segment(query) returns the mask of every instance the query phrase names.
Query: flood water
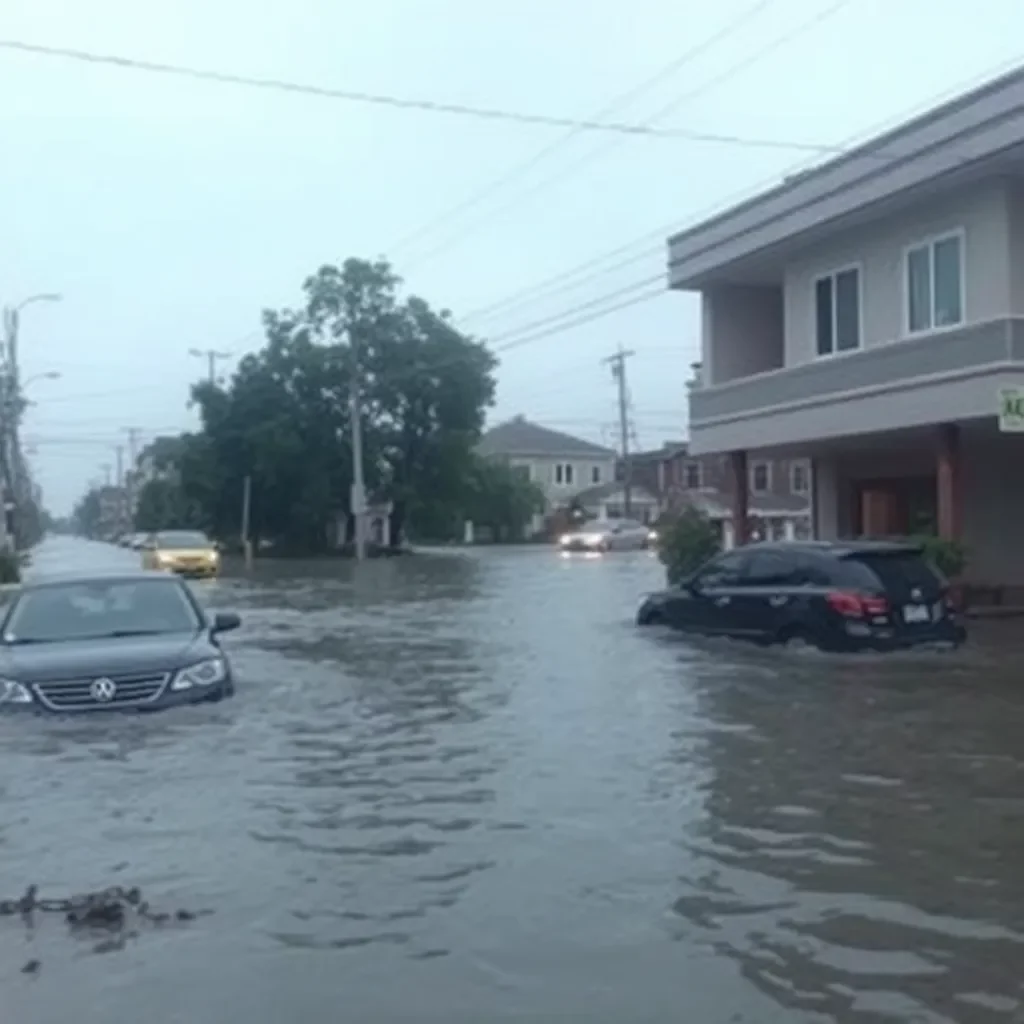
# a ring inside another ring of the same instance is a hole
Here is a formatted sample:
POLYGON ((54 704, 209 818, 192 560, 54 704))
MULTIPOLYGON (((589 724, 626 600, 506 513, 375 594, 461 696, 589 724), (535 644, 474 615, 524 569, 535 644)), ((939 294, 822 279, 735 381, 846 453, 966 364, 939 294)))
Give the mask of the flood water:
MULTIPOLYGON (((270 563, 195 589, 210 608, 240 611, 245 625, 226 641, 241 680, 234 701, 146 717, 0 718, 0 898, 18 896, 31 881, 48 897, 114 884, 140 885, 153 906, 211 908, 211 917, 145 930, 121 949, 98 953, 96 941, 70 934, 59 915, 39 915, 31 932, 16 918, 0 918, 0 1019, 6 1024, 213 1024, 486 1022, 959 1022, 1024 1022, 1024 628, 991 624, 964 653, 849 658, 759 650, 639 631, 632 624, 639 597, 662 581, 658 563, 646 554, 570 559, 532 548, 428 555, 370 563, 270 563), (29 958, 42 961, 36 975, 20 973, 29 958)), ((137 556, 103 545, 56 538, 39 553, 37 569, 136 566, 137 556)))

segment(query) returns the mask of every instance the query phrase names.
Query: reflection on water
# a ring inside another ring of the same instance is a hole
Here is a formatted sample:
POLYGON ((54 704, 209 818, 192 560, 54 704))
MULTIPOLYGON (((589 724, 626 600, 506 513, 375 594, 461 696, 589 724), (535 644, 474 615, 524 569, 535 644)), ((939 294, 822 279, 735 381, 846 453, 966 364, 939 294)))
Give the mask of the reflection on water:
MULTIPOLYGON (((98 963, 51 921, 27 935, 16 921, 0 919, 0 976, 7 1019, 118 1024, 138 1019, 136 993, 146 992, 146 1016, 153 1021, 388 1021, 952 1021, 965 1023, 1024 1020, 1024 752, 1024 696, 1018 682, 1022 651, 1011 624, 989 627, 973 650, 961 654, 862 658, 797 656, 636 630, 631 621, 641 593, 659 585, 660 571, 648 554, 573 560, 533 549, 443 554, 371 563, 260 563, 252 579, 229 564, 222 581, 195 585, 201 601, 242 612, 245 626, 228 640, 242 680, 235 702, 141 718, 0 721, 0 855, 11 894, 32 880, 51 893, 117 882, 140 884, 159 901, 216 907, 215 916, 168 933, 146 934, 98 963), (19 973, 30 954, 43 962, 38 977, 19 973)), ((135 555, 57 540, 43 551, 39 567, 136 565, 135 555)))

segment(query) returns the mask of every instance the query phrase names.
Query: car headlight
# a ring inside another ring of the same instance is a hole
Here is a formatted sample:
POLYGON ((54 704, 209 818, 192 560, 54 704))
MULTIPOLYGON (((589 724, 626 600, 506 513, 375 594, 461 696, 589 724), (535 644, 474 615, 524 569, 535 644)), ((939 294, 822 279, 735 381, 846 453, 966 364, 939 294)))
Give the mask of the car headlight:
POLYGON ((12 680, 0 679, 0 704, 25 704, 32 703, 33 699, 31 694, 27 687, 20 683, 12 680))
POLYGON ((226 662, 220 658, 215 658, 200 662, 179 671, 175 676, 171 685, 172 690, 182 690, 194 687, 208 687, 224 681, 227 674, 226 662))

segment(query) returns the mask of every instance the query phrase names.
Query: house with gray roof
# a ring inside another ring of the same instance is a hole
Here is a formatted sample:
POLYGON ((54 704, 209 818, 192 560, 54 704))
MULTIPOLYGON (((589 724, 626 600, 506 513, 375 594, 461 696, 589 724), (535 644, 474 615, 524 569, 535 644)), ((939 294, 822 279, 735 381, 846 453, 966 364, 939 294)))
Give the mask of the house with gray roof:
POLYGON ((484 434, 478 445, 477 452, 487 458, 504 460, 538 486, 545 496, 547 512, 567 506, 578 493, 592 487, 614 481, 617 455, 615 451, 594 443, 532 422, 521 415, 495 426, 484 434))

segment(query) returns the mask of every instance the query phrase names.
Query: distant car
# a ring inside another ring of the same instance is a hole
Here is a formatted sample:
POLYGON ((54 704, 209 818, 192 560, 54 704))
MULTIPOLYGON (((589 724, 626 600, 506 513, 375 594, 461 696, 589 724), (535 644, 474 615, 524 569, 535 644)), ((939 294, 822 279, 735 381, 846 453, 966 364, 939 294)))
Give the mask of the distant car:
POLYGON ((168 571, 192 578, 205 578, 214 577, 219 573, 220 559, 219 553, 213 541, 200 531, 168 530, 148 535, 142 546, 143 555, 142 564, 145 569, 168 571))
POLYGON ((16 593, 0 619, 0 711, 25 710, 54 713, 95 712, 105 710, 158 710, 177 705, 219 700, 235 693, 231 665, 219 643, 220 634, 238 627, 241 619, 233 613, 220 613, 208 619, 183 581, 163 573, 139 573, 107 577, 71 578, 26 585, 16 593))
POLYGON ((620 520, 593 521, 565 534, 560 538, 559 545, 563 552, 606 552, 616 550, 637 550, 646 548, 654 542, 656 535, 649 527, 637 521, 624 519, 620 520))
POLYGON ((662 624, 690 632, 789 645, 811 646, 830 651, 883 650, 938 643, 957 646, 966 640, 965 626, 949 597, 947 584, 924 558, 920 546, 901 542, 768 542, 745 546, 715 557, 681 585, 647 597, 636 616, 639 625, 662 624))

